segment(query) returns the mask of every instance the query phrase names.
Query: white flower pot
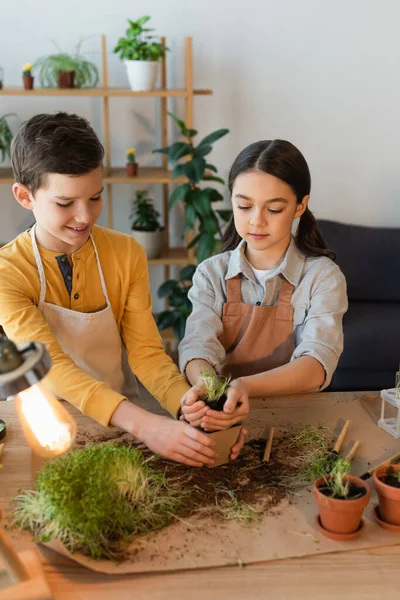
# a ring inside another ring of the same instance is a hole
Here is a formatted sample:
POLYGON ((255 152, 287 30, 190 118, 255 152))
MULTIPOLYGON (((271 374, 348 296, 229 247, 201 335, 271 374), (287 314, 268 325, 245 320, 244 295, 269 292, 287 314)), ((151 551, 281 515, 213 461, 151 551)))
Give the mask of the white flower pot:
POLYGON ((136 230, 131 230, 131 235, 144 249, 148 259, 157 258, 161 255, 163 241, 163 230, 159 230, 151 232, 136 230))
POLYGON ((125 61, 129 83, 132 91, 150 91, 154 90, 156 83, 158 71, 158 61, 149 61, 125 60, 125 61))

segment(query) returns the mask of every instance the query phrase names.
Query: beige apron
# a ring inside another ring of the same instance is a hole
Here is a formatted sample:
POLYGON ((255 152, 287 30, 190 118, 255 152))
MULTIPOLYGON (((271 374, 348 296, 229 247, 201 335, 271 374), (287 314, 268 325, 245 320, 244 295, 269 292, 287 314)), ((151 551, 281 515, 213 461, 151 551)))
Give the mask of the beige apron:
POLYGON ((222 318, 223 332, 220 340, 226 351, 226 359, 223 369, 223 375, 230 375, 234 378, 260 373, 289 363, 295 347, 293 316, 293 308, 290 301, 295 287, 283 278, 277 304, 272 306, 255 306, 242 303, 241 298, 241 277, 240 275, 227 280, 227 301, 224 305, 222 318))
POLYGON ((102 288, 106 304, 105 308, 93 313, 83 313, 45 302, 46 290, 46 280, 42 261, 39 252, 35 235, 36 224, 30 232, 36 262, 40 280, 40 289, 39 308, 64 352, 70 356, 78 367, 96 379, 105 383, 113 390, 122 394, 137 404, 138 388, 136 380, 129 366, 126 351, 110 303, 96 246, 92 237, 90 239, 94 249, 102 288))

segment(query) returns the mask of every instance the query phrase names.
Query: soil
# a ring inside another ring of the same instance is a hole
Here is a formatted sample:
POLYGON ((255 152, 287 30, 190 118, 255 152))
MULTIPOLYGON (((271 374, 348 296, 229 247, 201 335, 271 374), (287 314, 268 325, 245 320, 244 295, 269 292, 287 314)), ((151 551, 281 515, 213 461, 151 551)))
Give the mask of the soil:
POLYGON ((395 488, 400 488, 400 482, 396 475, 385 475, 381 477, 380 476, 380 480, 387 485, 388 485, 395 488))
POLYGON ((359 498, 366 494, 365 488, 352 484, 349 487, 349 491, 346 497, 339 495, 332 495, 332 492, 330 488, 326 486, 322 486, 318 488, 321 493, 329 497, 334 499, 349 500, 359 498))
POLYGON ((205 403, 212 409, 218 411, 223 411, 224 406, 227 399, 227 394, 223 394, 218 400, 212 400, 212 401, 207 398, 204 399, 205 403))

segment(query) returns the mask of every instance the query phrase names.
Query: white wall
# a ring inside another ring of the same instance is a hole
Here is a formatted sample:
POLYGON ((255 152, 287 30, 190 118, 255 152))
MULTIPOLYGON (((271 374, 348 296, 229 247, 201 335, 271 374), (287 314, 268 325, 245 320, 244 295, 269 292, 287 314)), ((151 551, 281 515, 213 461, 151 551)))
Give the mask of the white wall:
MULTIPOLYGON (((80 36, 89 37, 84 45, 87 55, 100 66, 99 33, 107 34, 111 85, 127 86, 124 67, 111 49, 126 27, 126 19, 149 14, 158 33, 167 35, 170 48, 169 85, 183 85, 183 39, 187 34, 194 37, 194 79, 196 87, 213 88, 214 95, 195 99, 195 124, 202 135, 221 127, 229 127, 231 134, 216 144, 213 160, 225 177, 233 159, 244 146, 256 140, 278 137, 291 140, 302 150, 309 163, 313 180, 311 207, 317 216, 346 222, 400 227, 400 41, 398 30, 400 3, 396 0, 337 0, 333 3, 321 0, 115 0, 70 0, 67 4, 45 0, 1 1, 0 65, 5 69, 5 85, 19 85, 22 64, 54 51, 52 39, 68 52, 80 36)), ((112 155, 114 164, 123 164, 125 148, 134 145, 138 150, 139 162, 150 164, 156 160, 149 151, 160 143, 157 131, 157 100, 111 99, 112 155)), ((61 109, 78 112, 91 120, 100 135, 102 131, 101 103, 96 99, 0 97, 0 114, 13 110, 24 120, 36 113, 61 109)), ((1 217, 0 222, 0 240, 10 239, 22 229, 26 214, 15 202, 6 186, 0 186, 1 217)), ((132 191, 126 186, 114 186, 115 227, 127 232, 132 191)), ((182 113, 182 105, 174 100, 169 109, 182 113)))

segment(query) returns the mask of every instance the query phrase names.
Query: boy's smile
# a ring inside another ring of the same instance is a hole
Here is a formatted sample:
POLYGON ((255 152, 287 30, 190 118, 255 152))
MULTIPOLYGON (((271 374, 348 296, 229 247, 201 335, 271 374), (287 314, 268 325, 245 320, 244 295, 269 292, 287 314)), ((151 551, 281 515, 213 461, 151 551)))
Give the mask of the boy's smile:
POLYGON ((84 175, 76 176, 54 173, 47 174, 45 185, 38 189, 34 197, 26 187, 18 183, 13 186, 14 195, 23 206, 33 211, 37 223, 36 234, 38 244, 50 250, 71 255, 84 245, 88 239, 93 225, 97 222, 102 210, 102 193, 103 189, 102 176, 102 166, 84 175))

